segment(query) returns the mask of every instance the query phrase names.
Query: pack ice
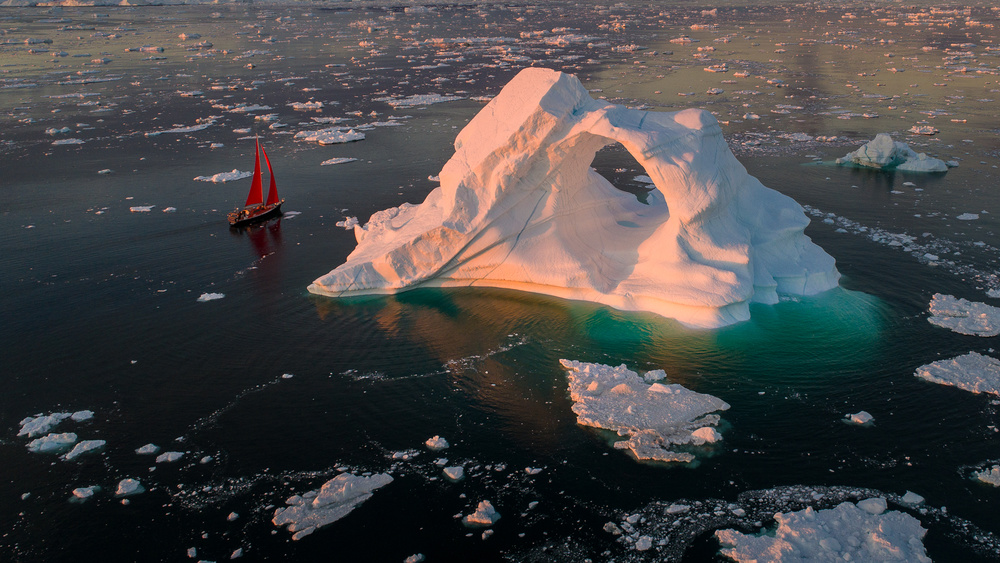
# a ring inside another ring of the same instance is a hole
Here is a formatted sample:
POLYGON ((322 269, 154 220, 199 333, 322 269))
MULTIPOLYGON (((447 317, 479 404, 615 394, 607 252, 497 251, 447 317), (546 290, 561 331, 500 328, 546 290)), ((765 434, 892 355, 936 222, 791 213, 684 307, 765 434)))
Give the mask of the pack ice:
POLYGON ((802 233, 809 221, 796 201, 766 187, 746 172, 727 146, 715 117, 697 108, 670 113, 635 110, 593 99, 576 77, 548 69, 530 68, 522 70, 456 137, 455 153, 439 173, 441 184, 419 205, 406 204, 375 213, 365 225, 354 227, 358 245, 343 264, 310 284, 310 292, 334 297, 397 292, 420 286, 482 286, 515 289, 604 304, 621 310, 653 312, 695 327, 718 327, 748 319, 750 302, 777 303, 779 293, 811 295, 836 287, 840 278, 833 259, 802 233), (621 143, 644 168, 655 188, 644 203, 616 188, 590 166, 598 149, 613 143, 621 143))

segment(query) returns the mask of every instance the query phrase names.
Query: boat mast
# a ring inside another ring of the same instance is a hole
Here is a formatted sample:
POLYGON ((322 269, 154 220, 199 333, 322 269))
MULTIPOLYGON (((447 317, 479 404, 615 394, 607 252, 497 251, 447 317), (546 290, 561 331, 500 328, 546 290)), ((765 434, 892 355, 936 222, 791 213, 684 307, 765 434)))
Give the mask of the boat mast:
POLYGON ((279 199, 276 186, 276 182, 268 155, 262 146, 261 151, 263 153, 268 170, 270 179, 268 195, 266 205, 270 206, 279 202, 279 199))

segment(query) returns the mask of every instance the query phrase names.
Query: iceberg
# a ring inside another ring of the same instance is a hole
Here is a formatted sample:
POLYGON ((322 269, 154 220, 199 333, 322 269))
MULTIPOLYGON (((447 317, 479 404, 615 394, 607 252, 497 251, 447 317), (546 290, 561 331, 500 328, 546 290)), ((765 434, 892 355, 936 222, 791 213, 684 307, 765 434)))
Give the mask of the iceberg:
POLYGON ((716 119, 706 111, 654 112, 630 109, 592 98, 576 77, 548 69, 523 69, 457 136, 454 155, 439 173, 441 184, 419 205, 406 204, 379 212, 354 229, 358 244, 345 263, 310 284, 311 293, 335 297, 394 293, 417 287, 490 287, 514 289, 603 304, 620 310, 653 312, 693 327, 719 327, 749 319, 750 302, 777 303, 779 294, 813 295, 838 286, 839 275, 834 259, 802 233, 810 221, 796 201, 766 187, 749 174, 730 151, 716 119), (614 186, 590 166, 598 149, 616 143, 623 145, 651 177, 653 189, 644 202, 614 186))
POLYGON ((914 375, 919 378, 930 382, 948 386, 953 386, 974 393, 985 393, 995 395, 1000 395, 1000 360, 973 351, 964 355, 945 360, 939 360, 917 368, 914 375))
POLYGON ((962 298, 936 293, 932 297, 929 307, 929 314, 928 321, 932 324, 949 329, 956 333, 984 337, 992 337, 1000 334, 1000 308, 977 302, 971 302, 962 298))
POLYGON ((858 149, 836 160, 837 164, 851 163, 865 167, 887 170, 896 170, 914 172, 944 172, 948 171, 948 165, 943 161, 935 158, 929 157, 924 153, 915 153, 906 143, 894 141, 888 133, 879 133, 874 139, 858 149))

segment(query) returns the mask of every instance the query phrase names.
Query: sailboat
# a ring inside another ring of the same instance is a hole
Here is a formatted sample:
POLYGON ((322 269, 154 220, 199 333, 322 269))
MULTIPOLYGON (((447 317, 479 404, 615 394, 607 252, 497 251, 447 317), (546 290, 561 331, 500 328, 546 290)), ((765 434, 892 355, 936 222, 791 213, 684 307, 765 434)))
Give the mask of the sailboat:
POLYGON ((263 221, 281 214, 280 208, 284 200, 278 198, 275 178, 269 158, 257 138, 256 142, 255 161, 255 167, 251 187, 243 209, 238 209, 228 214, 228 221, 232 227, 238 227, 259 221, 263 221), (270 177, 270 182, 267 200, 263 200, 262 180, 260 156, 263 153, 270 177))

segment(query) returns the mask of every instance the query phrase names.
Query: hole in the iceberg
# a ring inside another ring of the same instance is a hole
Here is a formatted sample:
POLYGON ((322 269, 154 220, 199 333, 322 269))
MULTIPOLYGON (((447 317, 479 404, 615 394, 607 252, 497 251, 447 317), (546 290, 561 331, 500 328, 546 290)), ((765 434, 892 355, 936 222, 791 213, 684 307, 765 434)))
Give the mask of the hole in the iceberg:
POLYGON ((646 171, 626 149, 621 143, 614 143, 603 148, 597 152, 591 166, 617 189, 634 195, 639 202, 650 205, 649 195, 656 189, 646 171))

